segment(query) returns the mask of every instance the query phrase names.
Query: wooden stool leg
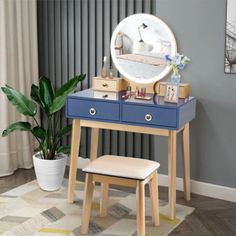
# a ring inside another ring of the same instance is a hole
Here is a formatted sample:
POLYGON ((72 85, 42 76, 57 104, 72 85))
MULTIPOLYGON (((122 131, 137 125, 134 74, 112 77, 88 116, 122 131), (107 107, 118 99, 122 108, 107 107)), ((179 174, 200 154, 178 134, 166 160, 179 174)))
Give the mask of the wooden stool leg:
POLYGON ((88 234, 88 229, 90 217, 91 211, 92 199, 94 186, 93 182, 93 178, 91 174, 86 174, 86 178, 84 194, 83 207, 82 223, 81 226, 81 234, 88 234))
POLYGON ((100 216, 103 217, 107 216, 107 210, 109 202, 109 185, 106 183, 102 183, 101 186, 101 191, 100 206, 100 216))
POLYGON ((158 177, 157 172, 155 172, 150 182, 149 183, 150 194, 152 206, 152 219, 155 226, 156 226, 160 225, 159 212, 159 204, 158 187, 158 177))
POLYGON ((137 220, 137 230, 138 236, 145 236, 145 195, 144 182, 142 181, 137 181, 136 196, 136 202, 137 220))

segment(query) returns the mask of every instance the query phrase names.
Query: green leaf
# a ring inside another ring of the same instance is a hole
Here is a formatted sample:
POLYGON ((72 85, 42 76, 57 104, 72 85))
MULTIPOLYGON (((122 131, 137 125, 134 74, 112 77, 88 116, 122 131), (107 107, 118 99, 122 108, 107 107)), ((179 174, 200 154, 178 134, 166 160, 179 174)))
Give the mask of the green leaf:
POLYGON ((6 95, 11 104, 15 106, 18 112, 26 116, 35 116, 37 112, 37 106, 34 102, 30 100, 25 96, 16 90, 8 86, 4 87, 1 87, 2 90, 6 95))
POLYGON ((2 133, 2 137, 5 137, 10 133, 17 130, 22 131, 31 131, 31 124, 27 122, 15 122, 17 123, 10 124, 2 133))
POLYGON ((56 153, 60 153, 69 154, 70 152, 70 150, 71 146, 69 145, 63 145, 61 146, 56 149, 56 153))
POLYGON ((31 130, 31 131, 34 136, 42 140, 45 140, 46 138, 46 130, 41 127, 37 126, 35 127, 31 130))
POLYGON ((52 87, 51 82, 47 77, 44 76, 40 78, 39 87, 39 91, 40 99, 42 102, 46 112, 49 113, 49 109, 53 101, 54 96, 54 92, 52 87))
POLYGON ((53 102, 50 108, 50 114, 52 114, 58 111, 64 107, 66 100, 66 96, 61 96, 54 98, 53 102))
POLYGON ((40 105, 43 106, 41 99, 40 101, 39 87, 33 84, 32 83, 31 90, 31 98, 35 101, 40 105))
POLYGON ((78 75, 80 76, 75 76, 74 78, 69 80, 68 82, 63 85, 62 86, 61 88, 56 91, 54 99, 52 104, 50 108, 50 114, 54 113, 60 110, 65 104, 67 95, 68 95, 74 91, 75 90, 78 83, 78 82, 83 81, 86 75, 78 75))
POLYGON ((82 75, 78 75, 71 79, 61 86, 62 87, 55 92, 55 97, 64 96, 62 95, 67 95, 74 91, 78 83, 79 82, 83 80, 84 80, 86 75, 84 74, 80 74, 82 75))
POLYGON ((69 125, 62 128, 62 129, 57 132, 56 136, 60 138, 60 137, 65 136, 70 134, 72 129, 72 125, 69 125))

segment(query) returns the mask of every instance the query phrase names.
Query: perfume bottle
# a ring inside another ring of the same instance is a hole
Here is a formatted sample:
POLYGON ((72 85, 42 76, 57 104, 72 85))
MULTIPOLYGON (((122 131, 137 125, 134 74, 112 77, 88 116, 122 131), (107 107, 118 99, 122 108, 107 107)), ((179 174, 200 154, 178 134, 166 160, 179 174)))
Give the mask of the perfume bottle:
POLYGON ((102 73, 101 74, 102 78, 106 78, 107 76, 107 58, 105 55, 103 61, 102 73))
POLYGON ((109 73, 109 79, 113 79, 113 67, 111 65, 109 73))
POLYGON ((131 86, 129 85, 128 85, 126 90, 126 94, 122 96, 122 99, 127 99, 131 98, 132 94, 131 90, 132 90, 131 86))
POLYGON ((133 96, 132 95, 131 89, 132 90, 131 86, 129 86, 131 85, 127 86, 126 95, 129 97, 133 96))
POLYGON ((146 95, 146 88, 141 88, 140 96, 143 97, 147 96, 146 95))
POLYGON ((139 96, 139 90, 137 86, 136 85, 135 95, 136 97, 139 96))

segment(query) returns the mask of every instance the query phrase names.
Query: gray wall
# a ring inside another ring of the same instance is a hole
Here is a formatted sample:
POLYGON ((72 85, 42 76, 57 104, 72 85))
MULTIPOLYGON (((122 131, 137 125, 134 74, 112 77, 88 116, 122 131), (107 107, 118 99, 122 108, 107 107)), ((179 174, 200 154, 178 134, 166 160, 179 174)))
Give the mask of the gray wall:
MULTIPOLYGON (((232 187, 236 187, 236 74, 224 74, 225 19, 226 7, 226 0, 157 0, 157 16, 164 20, 173 30, 177 40, 178 46, 178 50, 191 58, 191 62, 182 73, 183 81, 189 82, 191 86, 191 94, 197 98, 197 117, 191 124, 191 177, 196 180, 221 185, 232 187)), ((168 155, 162 151, 166 144, 166 140, 157 138, 155 144, 157 158, 162 164, 161 172, 166 174, 167 168, 165 155, 168 155)), ((182 176, 181 150, 179 150, 178 157, 178 166, 177 170, 178 176, 182 176)))
MULTIPOLYGON (((86 73, 87 77, 79 87, 78 89, 85 89, 91 87, 92 83, 92 77, 101 73, 103 55, 110 56, 110 41, 111 35, 118 22, 129 15, 140 12, 155 14, 156 4, 156 0, 38 0, 37 8, 38 18, 39 64, 39 71, 40 75, 46 75, 51 79, 56 88, 76 74, 86 73)), ((108 153, 149 158, 153 158, 153 137, 146 135, 135 134, 120 132, 101 131, 100 136, 99 154, 104 154, 108 153)), ((89 150, 90 130, 83 128, 82 133, 81 148, 80 155, 84 157, 89 157, 89 150)), ((60 125, 63 126, 68 122, 64 116, 61 116, 60 125)), ((70 140, 64 140, 65 143, 70 140)))

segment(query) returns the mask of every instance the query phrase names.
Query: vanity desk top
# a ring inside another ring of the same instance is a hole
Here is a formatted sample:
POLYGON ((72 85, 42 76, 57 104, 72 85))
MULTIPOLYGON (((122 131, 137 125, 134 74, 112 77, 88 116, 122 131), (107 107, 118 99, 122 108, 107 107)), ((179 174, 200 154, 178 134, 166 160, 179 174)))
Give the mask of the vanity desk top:
POLYGON ((87 89, 68 96, 67 101, 67 109, 66 113, 68 118, 76 118, 93 120, 138 125, 168 129, 177 130, 190 121, 195 117, 195 111, 196 99, 192 97, 185 99, 179 99, 177 104, 165 102, 163 97, 157 95, 149 94, 152 98, 151 100, 144 100, 136 99, 133 97, 126 99, 121 99, 125 92, 116 93, 116 96, 110 97, 110 93, 103 92, 102 94, 107 98, 102 98, 101 95, 92 89, 87 89))

